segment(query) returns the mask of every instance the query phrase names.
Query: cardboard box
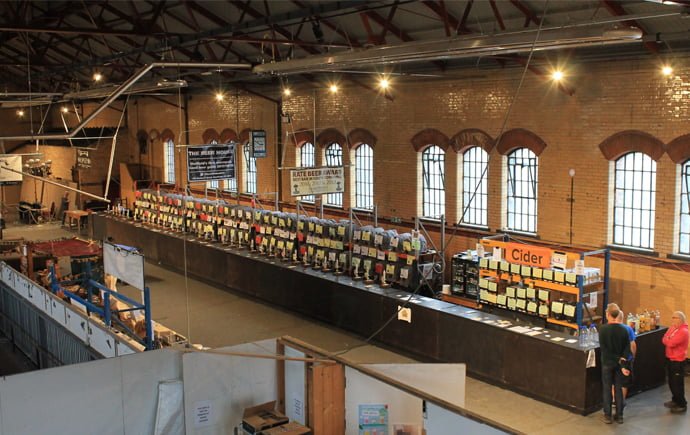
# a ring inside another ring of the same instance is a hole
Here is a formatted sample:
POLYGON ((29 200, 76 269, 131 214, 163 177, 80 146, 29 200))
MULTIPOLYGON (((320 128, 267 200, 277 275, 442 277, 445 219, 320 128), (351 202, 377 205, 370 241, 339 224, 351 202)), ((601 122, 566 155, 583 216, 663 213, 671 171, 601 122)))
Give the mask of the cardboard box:
POLYGON ((245 432, 249 434, 257 434, 267 429, 282 425, 288 422, 289 418, 276 410, 275 409, 275 401, 271 401, 266 403, 245 409, 243 415, 242 426, 245 432))
POLYGON ((285 424, 261 431, 259 435, 308 435, 312 434, 311 429, 298 423, 294 422, 290 422, 285 424))

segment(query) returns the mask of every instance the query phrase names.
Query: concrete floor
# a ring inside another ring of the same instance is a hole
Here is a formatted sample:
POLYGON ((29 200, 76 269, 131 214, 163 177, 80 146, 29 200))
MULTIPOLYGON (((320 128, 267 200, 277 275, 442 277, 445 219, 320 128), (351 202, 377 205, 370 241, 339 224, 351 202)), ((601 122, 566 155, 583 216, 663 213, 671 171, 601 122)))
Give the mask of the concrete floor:
MULTIPOLYGON (((147 262, 145 267, 146 281, 151 290, 153 316, 155 320, 189 338, 191 342, 211 347, 227 346, 285 335, 290 335, 332 352, 337 352, 357 363, 389 363, 412 362, 410 358, 364 342, 362 338, 303 317, 192 279, 147 262)), ((690 434, 690 419, 685 415, 671 415, 662 403, 671 398, 667 388, 663 386, 630 398, 625 411, 625 423, 608 425, 600 421, 600 411, 584 417, 489 384, 468 377, 466 388, 466 409, 502 423, 519 431, 531 434, 608 434, 690 434)), ((75 230, 69 231, 54 224, 11 226, 5 231, 5 239, 20 237, 42 240, 77 235, 75 230)), ((119 284, 118 289, 129 296, 140 298, 138 290, 119 284)), ((686 389, 690 398, 690 383, 686 377, 686 389)))

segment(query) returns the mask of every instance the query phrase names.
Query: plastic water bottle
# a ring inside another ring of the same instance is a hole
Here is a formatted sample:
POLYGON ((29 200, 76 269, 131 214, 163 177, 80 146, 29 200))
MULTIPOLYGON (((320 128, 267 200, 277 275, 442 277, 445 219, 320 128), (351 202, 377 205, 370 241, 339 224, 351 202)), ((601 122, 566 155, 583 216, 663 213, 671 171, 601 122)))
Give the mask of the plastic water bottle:
POLYGON ((586 347, 587 345, 586 341, 587 337, 587 330, 584 326, 579 329, 578 334, 578 341, 579 347, 586 347))
POLYGON ((599 344, 599 336, 598 331, 595 324, 591 324, 589 334, 590 335, 591 345, 596 346, 600 345, 599 344))
POLYGON ((588 347, 592 346, 592 342, 593 340, 591 334, 591 332, 589 328, 585 326, 585 346, 588 347))

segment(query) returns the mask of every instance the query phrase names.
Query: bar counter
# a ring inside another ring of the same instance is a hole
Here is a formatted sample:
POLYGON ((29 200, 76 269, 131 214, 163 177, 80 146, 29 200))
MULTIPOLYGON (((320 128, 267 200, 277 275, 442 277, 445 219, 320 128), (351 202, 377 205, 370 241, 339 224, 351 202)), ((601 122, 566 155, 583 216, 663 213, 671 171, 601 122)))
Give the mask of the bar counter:
MULTIPOLYGON (((411 322, 394 319, 375 337, 374 341, 409 354, 423 361, 465 363, 469 375, 485 381, 578 413, 586 414, 601 408, 602 396, 599 348, 594 349, 597 355, 597 367, 586 368, 588 350, 579 346, 577 340, 564 333, 543 329, 480 311, 395 289, 368 285, 344 275, 338 276, 253 253, 245 249, 233 248, 195 238, 188 234, 168 231, 106 214, 95 214, 90 217, 94 239, 112 238, 112 242, 140 248, 146 259, 179 272, 183 272, 186 249, 187 273, 199 279, 285 308, 366 337, 374 333, 409 299, 411 322)), ((664 350, 661 340, 665 327, 639 335, 634 385, 631 394, 664 384, 664 350)))

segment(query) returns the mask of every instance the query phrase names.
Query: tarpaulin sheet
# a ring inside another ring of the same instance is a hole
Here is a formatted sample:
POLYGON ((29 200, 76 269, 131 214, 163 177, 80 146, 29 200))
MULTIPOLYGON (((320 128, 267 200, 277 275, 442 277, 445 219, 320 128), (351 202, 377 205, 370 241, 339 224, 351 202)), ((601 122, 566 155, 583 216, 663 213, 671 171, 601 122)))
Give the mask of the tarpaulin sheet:
POLYGON ((87 241, 75 238, 71 239, 59 240, 35 243, 31 243, 31 247, 34 251, 38 251, 57 257, 61 257, 68 256, 73 257, 86 256, 101 255, 102 250, 99 244, 94 241, 87 241))

